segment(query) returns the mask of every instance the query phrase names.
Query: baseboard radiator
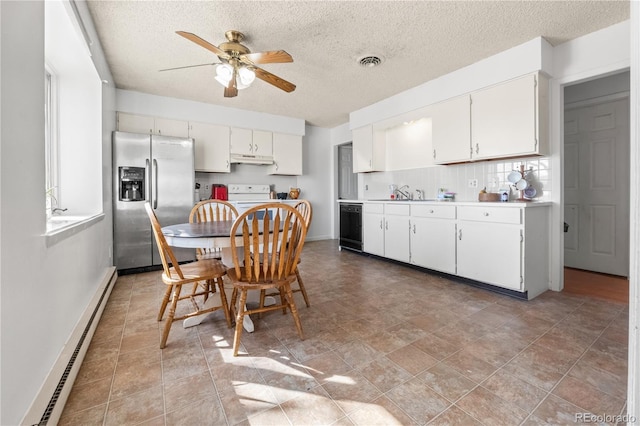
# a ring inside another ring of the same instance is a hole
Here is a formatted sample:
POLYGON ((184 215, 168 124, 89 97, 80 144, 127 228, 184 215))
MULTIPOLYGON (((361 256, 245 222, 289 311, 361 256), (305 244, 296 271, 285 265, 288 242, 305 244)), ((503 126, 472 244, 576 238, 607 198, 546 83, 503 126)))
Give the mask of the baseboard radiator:
POLYGON ((38 425, 57 424, 92 338, 117 278, 117 272, 114 266, 107 270, 103 280, 76 326, 62 352, 51 370, 38 394, 21 423, 23 425, 38 425))

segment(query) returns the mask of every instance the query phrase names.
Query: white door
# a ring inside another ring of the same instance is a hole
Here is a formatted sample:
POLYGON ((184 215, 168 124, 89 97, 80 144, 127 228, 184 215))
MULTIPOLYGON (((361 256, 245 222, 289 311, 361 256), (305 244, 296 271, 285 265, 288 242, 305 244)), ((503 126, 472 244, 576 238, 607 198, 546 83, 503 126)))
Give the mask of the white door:
POLYGON ((348 145, 340 145, 338 148, 338 160, 339 164, 338 175, 338 184, 339 188, 338 195, 339 199, 358 199, 357 188, 357 174, 353 173, 353 152, 351 144, 348 145))
POLYGON ((629 109, 628 99, 621 99, 568 110, 565 111, 565 168, 564 173, 565 221, 570 226, 565 234, 565 266, 628 277, 629 267, 629 109))

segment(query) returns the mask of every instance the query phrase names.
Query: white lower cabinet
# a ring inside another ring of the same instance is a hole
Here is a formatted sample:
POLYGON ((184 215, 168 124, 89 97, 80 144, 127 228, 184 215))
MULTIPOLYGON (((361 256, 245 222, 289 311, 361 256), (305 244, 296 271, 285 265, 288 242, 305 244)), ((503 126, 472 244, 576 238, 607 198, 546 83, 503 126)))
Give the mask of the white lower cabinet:
POLYGON ((374 255, 383 256, 385 255, 384 237, 384 203, 365 203, 363 209, 363 251, 374 255))
POLYGON ((514 205, 454 205, 422 203, 381 202, 377 203, 363 203, 363 250, 367 253, 466 278, 521 293, 530 299, 549 289, 549 206, 525 207, 514 205))
POLYGON ((456 207, 451 205, 446 206, 442 205, 438 206, 421 204, 411 206, 410 230, 410 263, 419 266, 451 274, 456 274, 456 221, 456 207))
POLYGON ((521 226, 496 223, 468 222, 459 222, 457 252, 458 256, 457 275, 464 277, 522 292, 523 281, 522 268, 522 231, 521 226))
POLYGON ((506 207, 462 206, 458 208, 457 249, 457 275, 486 283, 521 292, 526 292, 529 300, 549 289, 548 231, 549 215, 547 207, 528 208, 506 207))
POLYGON ((365 203, 364 207, 363 222, 363 250, 368 253, 408 263, 410 258, 409 243, 409 205, 403 204, 365 203))
POLYGON ((409 217, 410 207, 406 204, 387 204, 385 207, 385 236, 384 241, 385 257, 399 261, 409 263, 410 259, 410 244, 409 217))

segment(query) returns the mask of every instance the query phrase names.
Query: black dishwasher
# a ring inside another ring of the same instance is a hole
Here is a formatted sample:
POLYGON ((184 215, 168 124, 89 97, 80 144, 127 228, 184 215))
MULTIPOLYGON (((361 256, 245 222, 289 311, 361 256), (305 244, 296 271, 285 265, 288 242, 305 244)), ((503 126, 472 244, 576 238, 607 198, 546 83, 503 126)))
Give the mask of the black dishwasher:
POLYGON ((340 248, 345 248, 360 252, 362 251, 362 204, 344 203, 340 203, 340 239, 339 244, 340 248))

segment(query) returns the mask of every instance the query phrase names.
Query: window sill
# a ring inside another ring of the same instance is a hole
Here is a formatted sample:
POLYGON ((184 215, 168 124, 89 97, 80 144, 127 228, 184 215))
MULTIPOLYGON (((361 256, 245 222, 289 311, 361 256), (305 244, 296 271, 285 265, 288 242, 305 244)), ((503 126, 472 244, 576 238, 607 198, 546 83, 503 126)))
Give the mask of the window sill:
POLYGON ((82 231, 90 227, 94 224, 104 219, 104 212, 93 216, 54 216, 47 221, 47 231, 45 235, 46 241, 46 246, 50 247, 65 239, 82 231))

